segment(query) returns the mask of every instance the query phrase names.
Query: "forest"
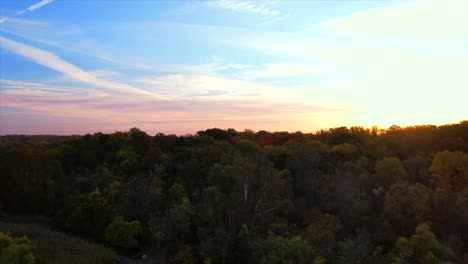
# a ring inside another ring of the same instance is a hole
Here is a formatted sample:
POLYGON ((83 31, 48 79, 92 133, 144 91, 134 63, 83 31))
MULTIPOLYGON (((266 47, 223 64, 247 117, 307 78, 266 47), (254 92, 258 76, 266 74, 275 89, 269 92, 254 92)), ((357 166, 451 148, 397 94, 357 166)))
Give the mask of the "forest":
MULTIPOLYGON (((155 255, 158 263, 270 263, 311 263, 316 264, 383 263, 468 263, 468 120, 459 123, 439 126, 425 125, 404 127, 392 126, 386 129, 355 127, 338 127, 310 133, 275 132, 210 128, 192 135, 179 136, 161 134, 149 135, 137 128, 110 134, 97 133, 78 136, 27 136, 13 135, 0 137, 0 224, 0 260, 4 263, 50 263, 41 256, 40 248, 26 232, 14 232, 4 223, 17 221, 12 219, 44 219, 52 230, 63 232, 100 245, 121 255, 144 258, 155 255)), ((116 254, 111 257, 92 263, 117 263, 116 254)), ((88 254, 83 252, 69 252, 69 259, 74 259, 74 254, 88 254)))

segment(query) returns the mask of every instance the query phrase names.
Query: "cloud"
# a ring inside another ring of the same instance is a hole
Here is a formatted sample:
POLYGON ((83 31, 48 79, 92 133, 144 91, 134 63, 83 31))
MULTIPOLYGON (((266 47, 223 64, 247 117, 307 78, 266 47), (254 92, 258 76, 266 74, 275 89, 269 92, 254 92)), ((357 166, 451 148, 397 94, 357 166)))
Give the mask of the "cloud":
POLYGON ((252 13, 276 16, 281 14, 281 12, 273 9, 269 6, 273 6, 276 2, 270 1, 253 1, 231 0, 221 0, 213 2, 214 6, 225 9, 239 12, 252 13))
POLYGON ((126 84, 105 80, 97 77, 62 59, 54 54, 31 46, 14 41, 4 37, 0 36, 0 46, 9 51, 25 58, 31 61, 64 74, 68 77, 80 82, 87 83, 92 85, 110 90, 126 93, 133 93, 162 98, 158 95, 126 84))
POLYGON ((227 97, 231 98, 238 97, 254 97, 266 94, 267 88, 257 84, 239 80, 235 80, 223 77, 218 77, 203 75, 195 75, 169 74, 171 75, 155 76, 156 77, 150 76, 139 78, 138 81, 150 89, 157 89, 158 92, 165 94, 178 94, 179 96, 190 97, 227 97))
POLYGON ((39 2, 33 5, 32 5, 25 9, 17 12, 16 14, 21 14, 28 11, 32 11, 34 10, 42 7, 54 1, 52 0, 43 0, 39 2))
POLYGON ((96 78, 102 78, 111 79, 119 77, 122 75, 121 73, 116 71, 104 69, 105 70, 99 70, 89 71, 89 74, 93 75, 96 78))
POLYGON ((428 38, 464 37, 468 36, 468 1, 414 1, 408 3, 356 12, 346 16, 330 20, 325 21, 320 24, 321 29, 324 33, 334 35, 353 35, 357 34, 362 36, 379 37, 389 37, 428 38))
MULTIPOLYGON (((64 74, 68 77, 83 84, 80 88, 45 84, 20 83, 4 80, 0 81, 6 91, 0 91, 2 107, 39 119, 47 120, 64 131, 72 131, 65 119, 77 120, 75 126, 90 132, 105 129, 127 129, 131 126, 140 126, 150 132, 164 126, 167 132, 184 133, 215 126, 237 128, 305 130, 340 125, 377 125, 455 122, 465 118, 468 77, 465 72, 468 67, 467 30, 465 2, 442 2, 416 1, 358 12, 313 25, 313 34, 307 35, 286 30, 289 25, 282 25, 282 32, 260 27, 243 27, 149 22, 133 22, 126 26, 114 25, 121 35, 125 29, 127 39, 148 37, 146 44, 159 48, 160 32, 171 32, 181 43, 189 43, 192 47, 216 47, 217 54, 227 54, 235 61, 226 61, 215 58, 199 64, 141 65, 138 72, 128 71, 125 76, 133 78, 126 84, 117 82, 118 73, 105 69, 86 71, 52 53, 0 37, 1 50, 9 51, 64 74)), ((77 37, 49 37, 56 29, 37 23, 23 23, 23 35, 50 45, 59 45, 69 50, 75 40, 84 37, 77 32, 77 37)), ((225 1, 209 4, 232 11, 256 14, 260 17, 277 18, 282 16, 265 10, 273 10, 272 4, 256 2, 225 1)), ((82 53, 93 49, 93 43, 84 43, 80 49, 82 53)), ((1 27, 15 33, 12 20, 1 27)), ((14 123, 13 119, 4 114, 1 124, 14 123)), ((120 54, 118 63, 132 64, 120 54)), ((153 63, 158 59, 142 58, 153 63)), ((204 50, 200 50, 196 59, 201 57, 204 50)))
POLYGON ((326 77, 331 77, 335 76, 337 72, 342 72, 346 69, 339 69, 340 65, 324 62, 314 61, 316 62, 306 61, 282 61, 280 62, 266 63, 261 65, 260 67, 252 68, 252 67, 242 73, 242 76, 249 78, 272 78, 295 77, 311 77, 315 76, 326 77))
MULTIPOLYGON (((28 8, 17 12, 16 15, 19 15, 27 11, 32 11, 48 4, 54 1, 52 0, 43 0, 29 7, 28 8)), ((10 19, 7 17, 3 17, 5 18, 0 18, 0 24, 2 24, 8 20, 10 19)), ((3 28, 2 29, 3 31, 3 28)))
POLYGON ((59 85, 47 83, 27 82, 14 80, 0 79, 0 88, 4 90, 16 91, 20 91, 23 93, 29 93, 46 92, 50 94, 55 93, 55 95, 66 94, 70 96, 81 96, 85 95, 98 98, 110 96, 110 94, 102 91, 87 87, 67 86, 63 85, 59 85))
MULTIPOLYGON (((92 57, 102 61, 111 62, 113 65, 127 68, 153 72, 178 73, 183 73, 212 74, 221 69, 230 68, 218 59, 212 57, 209 61, 202 63, 189 65, 179 64, 170 64, 160 65, 146 59, 132 57, 123 52, 116 52, 113 46, 105 45, 97 41, 86 38, 86 31, 77 25, 61 24, 48 21, 44 21, 19 18, 10 18, 8 23, 0 27, 0 31, 42 44, 45 44, 54 48, 92 57)), ((154 27, 154 25, 140 25, 138 24, 134 26, 143 28, 150 27, 154 27)))
POLYGON ((195 74, 169 74, 160 76, 147 76, 138 78, 137 81, 148 90, 153 91, 163 95, 176 95, 181 98, 208 98, 213 99, 252 100, 276 102, 284 102, 302 104, 309 104, 311 99, 314 98, 314 104, 320 106, 333 108, 335 105, 330 98, 325 98, 318 94, 318 89, 312 85, 296 85, 286 84, 276 85, 266 82, 259 82, 255 80, 231 78, 220 76, 199 75, 195 74))
POLYGON ((432 123, 441 124, 466 119, 464 98, 468 97, 468 76, 465 71, 468 67, 468 30, 467 26, 468 1, 415 1, 407 3, 357 12, 320 23, 313 27, 320 29, 311 35, 289 32, 262 31, 213 28, 214 32, 211 40, 233 47, 256 52, 277 60, 246 69, 240 75, 252 80, 264 78, 288 78, 309 77, 315 81, 314 86, 318 87, 323 95, 345 105, 351 105, 355 108, 354 118, 355 122, 368 126, 375 124, 385 126, 393 124, 409 125, 417 123, 432 123))
POLYGON ((333 41, 348 41, 353 45, 331 49, 317 54, 313 52, 307 53, 314 58, 332 60, 341 64, 353 64, 358 69, 356 78, 345 82, 337 81, 334 87, 341 87, 342 96, 355 100, 362 109, 359 114, 359 119, 366 124, 372 123, 387 126, 393 124, 410 125, 416 122, 441 124, 466 119, 465 103, 462 98, 467 98, 468 76, 465 72, 468 67, 468 49, 466 45, 468 34, 468 1, 416 1, 407 3, 357 12, 346 16, 322 22, 320 25, 322 34, 326 35, 333 41))
POLYGON ((200 119, 214 117, 222 117, 226 119, 249 119, 255 116, 268 116, 285 115, 290 117, 314 114, 318 112, 336 111, 340 109, 332 109, 313 105, 287 102, 272 102, 247 99, 243 100, 228 98, 209 99, 205 98, 188 98, 169 101, 158 101, 157 99, 119 96, 114 95, 96 96, 95 91, 84 93, 64 93, 51 89, 46 90, 24 89, 13 89, 0 91, 5 102, 2 107, 18 108, 41 111, 49 111, 56 116, 62 116, 73 115, 85 117, 83 111, 95 113, 91 118, 108 115, 113 111, 119 111, 119 116, 114 117, 127 122, 130 120, 122 120, 125 115, 137 116, 141 120, 151 120, 150 116, 158 115, 153 121, 170 121, 200 119), (76 111, 71 109, 81 109, 76 111))
POLYGON ((213 98, 191 97, 168 100, 161 100, 152 97, 130 96, 122 96, 114 94, 101 94, 97 90, 44 84, 9 80, 0 80, 0 97, 2 101, 0 115, 1 124, 0 134, 18 133, 18 129, 22 127, 21 133, 31 134, 44 133, 66 134, 81 133, 90 133, 99 131, 110 132, 117 130, 126 130, 130 127, 137 126, 150 133, 160 132, 184 134, 189 131, 193 133, 201 129, 214 126, 227 128, 232 127, 241 130, 245 128, 279 130, 287 129, 293 131, 299 130, 312 129, 311 124, 316 125, 323 124, 322 116, 337 116, 343 113, 344 109, 333 109, 316 105, 306 102, 294 102, 283 98, 276 100, 253 98, 238 99, 229 97, 217 97, 213 98), (26 127, 17 122, 19 114, 22 121, 31 125, 26 127), (304 119, 311 123, 304 124, 304 119))
POLYGON ((247 69, 253 66, 245 64, 244 64, 234 64, 229 66, 232 68, 238 70, 242 70, 247 69))
MULTIPOLYGON (((61 30, 56 30, 51 28, 51 24, 47 22, 26 19, 14 18, 9 18, 7 23, 6 23, 0 27, 0 31, 17 36, 40 43, 55 46, 59 45, 56 40, 52 40, 57 36, 62 34, 58 33, 63 31, 61 30)), ((68 27, 62 25, 61 29, 68 32, 74 32, 68 27)), ((70 33, 66 35, 63 35, 63 37, 70 37, 70 33)))
POLYGON ((85 38, 85 32, 78 26, 74 24, 55 23, 50 21, 44 21, 19 18, 10 18, 7 23, 6 23, 0 27, 0 31, 32 41, 60 49, 94 57, 106 61, 110 61, 116 63, 123 64, 121 61, 113 59, 102 51, 107 47, 99 49, 97 42, 85 38))

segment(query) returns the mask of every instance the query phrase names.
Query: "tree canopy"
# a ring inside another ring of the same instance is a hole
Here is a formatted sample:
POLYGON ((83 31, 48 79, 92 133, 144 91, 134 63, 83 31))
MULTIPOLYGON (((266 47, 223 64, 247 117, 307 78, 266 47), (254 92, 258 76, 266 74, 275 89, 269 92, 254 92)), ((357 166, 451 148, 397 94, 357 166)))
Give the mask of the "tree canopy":
MULTIPOLYGON (((172 263, 458 263, 468 262, 468 143, 468 121, 457 124, 435 126, 391 127, 385 130, 341 127, 310 133, 296 133, 211 128, 193 135, 180 136, 159 134, 152 136, 136 128, 123 132, 64 137, 42 136, 0 136, 0 214, 49 217, 57 227, 118 248, 144 248, 172 263)), ((11 247, 13 240, 0 233, 0 248, 10 257, 26 258, 25 263, 32 263, 35 251, 26 243, 11 247)))

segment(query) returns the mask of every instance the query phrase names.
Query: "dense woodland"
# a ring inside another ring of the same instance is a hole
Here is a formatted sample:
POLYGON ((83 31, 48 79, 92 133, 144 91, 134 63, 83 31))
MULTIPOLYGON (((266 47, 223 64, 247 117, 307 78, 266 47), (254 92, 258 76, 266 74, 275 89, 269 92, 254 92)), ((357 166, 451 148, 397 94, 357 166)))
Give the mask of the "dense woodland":
POLYGON ((386 130, 342 127, 319 131, 311 134, 246 130, 242 132, 214 128, 199 132, 195 135, 180 136, 159 134, 149 135, 136 128, 123 132, 65 137, 43 136, 0 136, 0 216, 19 215, 52 219, 54 227, 67 232, 110 245, 118 251, 133 250, 161 256, 163 262, 178 263, 429 263, 468 263, 468 120, 457 124, 438 126, 391 127, 386 130))

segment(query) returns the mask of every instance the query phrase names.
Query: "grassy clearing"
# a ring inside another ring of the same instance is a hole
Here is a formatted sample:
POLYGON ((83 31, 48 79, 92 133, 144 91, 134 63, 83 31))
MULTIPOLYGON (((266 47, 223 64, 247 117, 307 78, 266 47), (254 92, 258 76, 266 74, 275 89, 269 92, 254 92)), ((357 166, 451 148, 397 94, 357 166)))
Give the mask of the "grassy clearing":
POLYGON ((0 221, 0 232, 9 232, 15 236, 20 236, 25 235, 30 238, 37 249, 37 263, 42 264, 61 264, 65 263, 70 264, 112 264, 118 262, 118 255, 110 248, 68 235, 60 232, 52 231, 43 225, 34 223, 13 223, 0 221))

